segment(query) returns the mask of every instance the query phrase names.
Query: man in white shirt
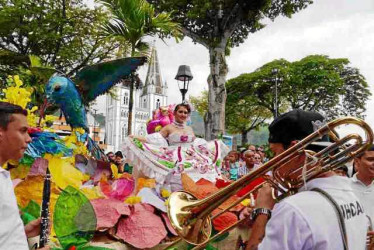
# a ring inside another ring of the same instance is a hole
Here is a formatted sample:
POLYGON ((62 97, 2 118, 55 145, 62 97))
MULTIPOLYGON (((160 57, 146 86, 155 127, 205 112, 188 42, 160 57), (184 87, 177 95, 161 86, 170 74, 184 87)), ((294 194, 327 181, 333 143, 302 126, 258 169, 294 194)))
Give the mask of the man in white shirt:
POLYGON ((365 212, 369 217, 372 223, 373 228, 374 226, 374 144, 367 150, 366 150, 364 154, 359 157, 355 158, 354 162, 354 166, 357 173, 351 178, 352 183, 352 187, 355 193, 360 200, 364 207, 365 212))
MULTIPOLYGON (((20 217, 9 172, 5 170, 1 167, 9 160, 18 160, 22 158, 27 146, 31 139, 28 133, 27 115, 27 111, 18 106, 4 102, 0 102, 0 249, 8 249, 27 250, 29 249, 26 236, 31 237, 38 236, 40 229, 40 219, 31 222, 26 226, 24 227, 20 217)), ((50 249, 46 247, 42 249, 50 249)))
MULTIPOLYGON (((272 191, 269 185, 260 189, 256 200, 256 206, 252 213, 252 218, 254 222, 247 249, 287 249, 291 250, 314 249, 328 250, 333 249, 365 249, 367 228, 367 218, 363 211, 363 206, 353 192, 348 178, 336 175, 332 172, 328 172, 308 182, 301 192, 284 199, 276 204, 272 196, 272 191), (331 200, 316 191, 311 190, 317 188, 328 194, 331 200), (340 221, 345 229, 341 230, 340 221)), ((269 140, 271 149, 277 156, 319 128, 323 123, 323 118, 319 113, 294 110, 276 118, 269 127, 270 135, 269 140)), ((287 171, 293 168, 289 163, 287 171)))

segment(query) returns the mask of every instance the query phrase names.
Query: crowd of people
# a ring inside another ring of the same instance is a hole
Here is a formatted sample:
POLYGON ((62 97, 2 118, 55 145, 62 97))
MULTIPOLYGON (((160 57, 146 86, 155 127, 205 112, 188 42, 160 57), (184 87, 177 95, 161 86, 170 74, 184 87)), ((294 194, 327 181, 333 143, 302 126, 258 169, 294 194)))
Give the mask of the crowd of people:
POLYGON ((114 153, 111 151, 106 154, 110 162, 114 164, 117 167, 118 173, 127 173, 131 174, 132 173, 132 169, 131 166, 127 163, 125 158, 122 152, 120 151, 116 151, 118 152, 114 153))
POLYGON ((236 150, 232 150, 224 157, 223 162, 221 169, 222 175, 225 178, 229 180, 236 180, 242 177, 247 174, 251 171, 254 170, 263 165, 263 163, 267 161, 266 154, 265 156, 264 148, 260 146, 256 148, 254 145, 249 145, 246 149, 242 149, 240 152, 236 150))
MULTIPOLYGON (((367 237, 374 234, 371 219, 374 219, 374 148, 372 144, 365 152, 354 159, 355 174, 350 178, 334 171, 327 171, 308 181, 300 189, 298 193, 278 202, 274 199, 271 185, 265 184, 258 192, 254 206, 245 209, 244 214, 248 214, 252 223, 252 230, 245 249, 365 249, 367 237)), ((0 168, 1 203, 0 220, 0 249, 28 249, 26 237, 36 236, 40 229, 40 218, 24 227, 19 217, 18 210, 9 174, 6 170, 0 168)), ((323 124, 324 117, 318 113, 299 110, 295 110, 284 114, 275 119, 269 126, 269 147, 276 157, 296 144, 301 140, 319 128, 315 124, 323 124)), ((27 112, 16 105, 0 102, 0 164, 2 165, 9 160, 19 160, 22 156, 31 140, 28 135, 27 112)), ((228 182, 233 182, 259 168, 268 161, 263 146, 250 145, 241 151, 231 150, 223 159, 219 175, 228 182)), ((131 136, 143 143, 161 142, 163 148, 170 146, 183 146, 196 142, 192 128, 186 125, 186 121, 191 111, 189 106, 185 104, 176 105, 174 113, 175 121, 161 129, 161 131, 149 137, 131 136)), ((204 152, 194 155, 192 151, 186 151, 186 161, 192 159, 199 164, 196 168, 201 172, 210 161, 205 159, 212 153, 199 144, 195 147, 204 152), (199 155, 206 153, 204 157, 199 155)), ((120 173, 126 172, 131 173, 132 169, 125 159, 121 151, 107 153, 109 160, 116 165, 120 173)), ((324 137, 318 141, 309 145, 314 149, 326 147, 330 142, 329 138, 324 137)), ((289 163, 278 175, 287 176, 293 168, 293 164, 289 163)), ((174 172, 172 179, 176 182, 180 181, 180 173, 184 171, 179 169, 174 172)))

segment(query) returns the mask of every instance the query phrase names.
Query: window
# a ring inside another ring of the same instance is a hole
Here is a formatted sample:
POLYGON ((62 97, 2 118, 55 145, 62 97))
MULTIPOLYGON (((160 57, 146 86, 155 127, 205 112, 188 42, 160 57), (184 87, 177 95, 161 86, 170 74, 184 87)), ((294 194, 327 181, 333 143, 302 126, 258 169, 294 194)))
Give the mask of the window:
POLYGON ((128 94, 129 93, 125 92, 124 99, 124 105, 128 105, 129 103, 129 99, 128 94))
POLYGON ((144 98, 143 103, 143 108, 147 108, 146 98, 145 100, 144 98))
POLYGON ((161 100, 157 99, 156 104, 156 109, 160 108, 160 101, 161 100))

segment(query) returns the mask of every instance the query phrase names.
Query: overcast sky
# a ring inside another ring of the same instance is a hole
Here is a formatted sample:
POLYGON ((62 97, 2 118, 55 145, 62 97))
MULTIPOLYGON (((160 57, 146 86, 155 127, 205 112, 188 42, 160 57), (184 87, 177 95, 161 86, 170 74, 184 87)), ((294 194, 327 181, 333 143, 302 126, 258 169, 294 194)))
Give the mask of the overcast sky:
MULTIPOLYGON (((232 49, 231 54, 227 59, 229 70, 227 79, 252 71, 266 63, 276 59, 283 58, 289 61, 299 60, 307 55, 316 54, 327 55, 332 58, 348 58, 352 66, 358 68, 369 84, 373 94, 374 92, 374 73, 373 69, 374 61, 374 0, 315 0, 314 4, 294 15, 291 19, 282 17, 277 18, 274 22, 267 22, 267 26, 262 30, 250 35, 244 43, 232 49)), ((173 40, 167 40, 166 44, 156 39, 156 46, 160 63, 162 77, 168 84, 169 103, 179 103, 181 98, 175 77, 179 65, 185 64, 190 65, 194 78, 191 83, 187 96, 192 95, 196 96, 203 90, 208 88, 206 80, 209 74, 208 64, 209 60, 207 49, 198 44, 193 44, 190 38, 186 38, 178 44, 173 40)), ((366 120, 374 128, 374 101, 372 97, 367 106, 366 120)), ((142 79, 145 80, 147 66, 143 66, 140 70, 142 79)), ((105 103, 102 97, 98 104, 105 103)), ((149 37, 148 42, 154 39, 149 37)))

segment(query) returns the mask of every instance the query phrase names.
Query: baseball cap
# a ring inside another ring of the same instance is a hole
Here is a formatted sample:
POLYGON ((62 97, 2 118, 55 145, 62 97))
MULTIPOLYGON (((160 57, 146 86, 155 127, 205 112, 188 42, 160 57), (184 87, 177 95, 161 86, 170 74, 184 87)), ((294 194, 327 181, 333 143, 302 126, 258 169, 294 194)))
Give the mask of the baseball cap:
MULTIPOLYGON (((304 139, 306 137, 325 125, 326 124, 325 119, 322 115, 317 112, 307 111, 296 109, 289 112, 283 114, 275 119, 269 126, 269 143, 281 143, 285 145, 290 145, 291 141, 304 139)), ((331 144, 327 135, 326 135, 312 144, 322 146, 327 146, 331 144)))

